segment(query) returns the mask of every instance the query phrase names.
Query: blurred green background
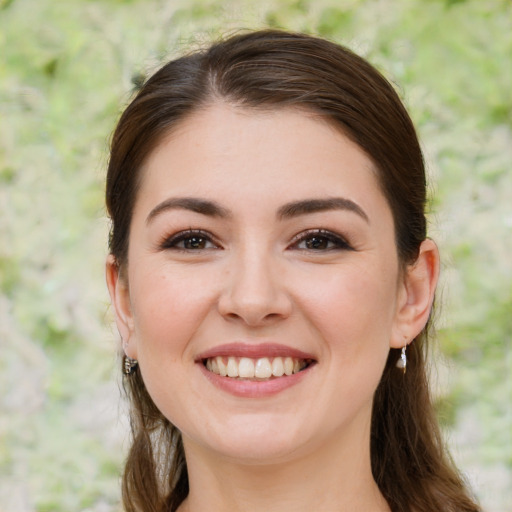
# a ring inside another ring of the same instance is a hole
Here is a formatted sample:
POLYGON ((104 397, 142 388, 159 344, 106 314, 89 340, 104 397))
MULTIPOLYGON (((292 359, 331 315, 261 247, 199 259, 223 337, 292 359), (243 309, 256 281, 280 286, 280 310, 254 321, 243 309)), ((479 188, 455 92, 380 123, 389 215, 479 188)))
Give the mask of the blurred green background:
POLYGON ((430 172, 432 193, 430 233, 440 244, 443 256, 442 284, 438 296, 438 340, 433 378, 439 413, 455 458, 489 512, 512 512, 512 169, 512 3, 508 0, 167 0, 0 0, 0 512, 119 512, 119 475, 126 446, 126 419, 119 398, 117 339, 112 326, 103 274, 108 225, 103 206, 103 187, 109 138, 118 115, 143 77, 165 59, 215 38, 245 28, 276 27, 312 32, 342 42, 373 62, 396 85, 419 130, 430 172))

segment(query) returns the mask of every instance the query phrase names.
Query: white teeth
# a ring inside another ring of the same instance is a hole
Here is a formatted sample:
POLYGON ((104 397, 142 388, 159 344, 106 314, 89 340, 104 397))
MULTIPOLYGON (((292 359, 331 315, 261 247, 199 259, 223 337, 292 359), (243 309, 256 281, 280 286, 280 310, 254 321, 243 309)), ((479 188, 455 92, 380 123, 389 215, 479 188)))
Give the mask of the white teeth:
POLYGON ((219 356, 214 359, 216 360, 219 372, 219 375, 224 376, 224 377, 227 376, 227 369, 222 358, 222 357, 219 356))
POLYGON ((283 359, 279 357, 277 357, 273 359, 272 366, 272 374, 277 377, 281 377, 284 373, 284 366, 283 359))
POLYGON ((292 375, 293 371, 294 363, 292 358, 291 357, 287 357, 284 361, 284 371, 287 376, 292 375))
POLYGON ((252 359, 247 357, 226 357, 218 356, 213 358, 208 358, 205 363, 206 368, 211 372, 224 377, 248 379, 268 379, 272 377, 281 377, 284 375, 289 376, 299 372, 308 365, 307 361, 290 357, 285 358, 281 357, 252 359))
POLYGON ((252 359, 248 358, 241 358, 239 363, 239 367, 238 371, 241 378, 254 378, 255 374, 255 366, 252 359))
POLYGON ((257 360, 255 367, 255 377, 263 379, 272 377, 272 367, 268 358, 262 358, 257 360))
POLYGON ((230 377, 237 377, 239 376, 238 365, 234 357, 230 357, 228 358, 227 371, 227 375, 230 377))

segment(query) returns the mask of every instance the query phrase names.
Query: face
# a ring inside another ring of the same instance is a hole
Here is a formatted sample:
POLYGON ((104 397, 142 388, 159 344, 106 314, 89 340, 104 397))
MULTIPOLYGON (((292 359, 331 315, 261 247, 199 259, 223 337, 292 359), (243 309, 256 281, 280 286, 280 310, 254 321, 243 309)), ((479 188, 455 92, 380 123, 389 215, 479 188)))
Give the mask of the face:
POLYGON ((400 317, 407 292, 399 271, 391 210, 378 185, 374 165, 359 147, 318 117, 289 109, 266 113, 217 104, 188 118, 152 152, 143 169, 143 178, 133 214, 125 279, 114 278, 111 288, 127 355, 137 359, 148 390, 161 412, 182 431, 186 450, 195 449, 239 460, 253 461, 288 460, 348 439, 366 442, 370 424, 372 397, 382 373, 390 346, 403 346, 400 317))

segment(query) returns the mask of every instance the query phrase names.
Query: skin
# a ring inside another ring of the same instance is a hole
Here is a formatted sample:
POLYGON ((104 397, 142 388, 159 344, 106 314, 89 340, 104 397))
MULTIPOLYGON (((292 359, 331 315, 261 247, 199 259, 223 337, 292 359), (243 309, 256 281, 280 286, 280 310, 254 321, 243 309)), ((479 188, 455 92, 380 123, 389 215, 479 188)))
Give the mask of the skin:
POLYGON ((107 280, 125 353, 138 360, 148 391, 159 408, 182 432, 190 480, 190 494, 180 511, 324 510, 379 511, 389 510, 371 475, 369 445, 372 399, 382 373, 390 347, 400 348, 420 332, 428 319, 437 280, 439 260, 436 245, 429 240, 423 242, 417 262, 401 272, 394 240, 394 225, 390 208, 378 185, 375 166, 359 147, 318 117, 294 110, 259 112, 216 103, 184 120, 151 154, 142 171, 143 177, 132 218, 127 267, 121 278, 112 256, 107 260, 107 280), (276 343, 312 354, 315 363, 298 383, 271 396, 252 398, 236 396, 212 384, 196 361, 199 355, 224 343, 276 343), (337 197, 351 202, 361 209, 338 207, 282 217, 283 205, 313 199, 337 197), (165 201, 186 197, 216 202, 223 215, 193 212, 185 205, 163 208, 165 201), (190 229, 203 231, 185 239, 172 236, 190 229))

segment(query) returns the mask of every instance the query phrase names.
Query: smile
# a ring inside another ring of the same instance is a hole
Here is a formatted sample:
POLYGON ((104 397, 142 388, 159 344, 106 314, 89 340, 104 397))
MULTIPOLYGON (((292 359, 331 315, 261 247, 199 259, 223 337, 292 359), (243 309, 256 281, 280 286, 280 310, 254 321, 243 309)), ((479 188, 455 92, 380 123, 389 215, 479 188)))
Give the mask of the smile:
POLYGON ((302 351, 294 347, 271 342, 249 343, 241 341, 218 345, 198 355, 195 360, 197 365, 209 382, 219 389, 237 397, 248 398, 261 398, 270 397, 296 386, 310 375, 314 375, 318 360, 315 354, 302 351))
POLYGON ((227 356, 217 356, 204 359, 203 363, 207 370, 217 375, 241 380, 243 379, 266 380, 289 376, 299 373, 310 365, 313 361, 310 359, 306 359, 290 357, 262 357, 258 358, 227 356))

